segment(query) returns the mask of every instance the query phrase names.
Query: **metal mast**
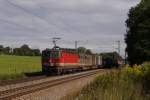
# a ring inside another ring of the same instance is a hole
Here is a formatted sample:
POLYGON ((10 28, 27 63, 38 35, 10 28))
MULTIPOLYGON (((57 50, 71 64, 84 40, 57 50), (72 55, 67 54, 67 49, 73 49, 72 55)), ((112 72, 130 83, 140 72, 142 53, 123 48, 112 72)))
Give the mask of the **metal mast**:
POLYGON ((121 50, 120 49, 121 45, 120 41, 116 41, 118 42, 118 51, 119 55, 121 50))

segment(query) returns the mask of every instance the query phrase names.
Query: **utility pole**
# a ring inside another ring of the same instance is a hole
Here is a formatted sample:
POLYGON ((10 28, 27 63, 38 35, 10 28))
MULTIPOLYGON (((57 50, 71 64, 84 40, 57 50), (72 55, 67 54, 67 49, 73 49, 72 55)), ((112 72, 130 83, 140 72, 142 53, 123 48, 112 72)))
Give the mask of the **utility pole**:
POLYGON ((80 41, 75 41, 75 49, 77 49, 78 43, 80 41))
POLYGON ((75 41, 75 49, 77 49, 77 43, 79 42, 75 41))
POLYGON ((77 53, 78 51, 78 45, 79 41, 75 41, 75 49, 77 53))
POLYGON ((121 49, 120 51, 121 44, 120 41, 117 41, 118 45, 118 49, 117 47, 118 50, 119 56, 120 54, 121 49))

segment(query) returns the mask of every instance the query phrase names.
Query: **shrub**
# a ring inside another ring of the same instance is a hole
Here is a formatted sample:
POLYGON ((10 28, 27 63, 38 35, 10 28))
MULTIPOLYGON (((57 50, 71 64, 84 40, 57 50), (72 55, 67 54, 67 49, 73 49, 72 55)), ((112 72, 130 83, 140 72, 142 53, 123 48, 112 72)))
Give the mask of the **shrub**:
POLYGON ((134 82, 141 81, 142 78, 144 74, 143 75, 142 66, 140 65, 135 65, 132 67, 131 67, 128 65, 126 65, 124 69, 123 69, 121 73, 122 75, 122 77, 127 78, 131 80, 132 80, 136 81, 134 82))
POLYGON ((96 79, 91 83, 85 87, 77 97, 76 99, 79 100, 150 100, 150 79, 150 63, 144 63, 146 64, 139 65, 135 65, 132 67, 131 67, 128 65, 126 65, 120 73, 112 73, 105 75, 96 77, 96 79))
POLYGON ((141 65, 142 67, 142 71, 144 75, 143 76, 142 81, 143 87, 146 93, 149 94, 150 94, 150 63, 145 63, 141 65))
POLYGON ((133 82, 129 80, 130 81, 125 80, 120 78, 120 75, 109 74, 111 75, 106 75, 97 77, 94 81, 83 89, 78 97, 78 100, 143 100, 142 95, 140 89, 141 91, 141 86, 138 84, 133 84, 133 82))

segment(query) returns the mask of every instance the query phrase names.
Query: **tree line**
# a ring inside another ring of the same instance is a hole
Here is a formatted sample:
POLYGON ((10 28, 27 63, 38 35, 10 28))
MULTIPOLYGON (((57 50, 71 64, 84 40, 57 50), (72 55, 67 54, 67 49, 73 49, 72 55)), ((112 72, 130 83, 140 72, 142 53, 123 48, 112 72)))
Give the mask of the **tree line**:
POLYGON ((93 54, 93 52, 91 50, 84 47, 78 47, 77 51, 79 52, 77 53, 88 54, 93 54))
POLYGON ((32 49, 26 44, 22 45, 22 46, 18 48, 14 48, 8 47, 10 46, 5 47, 2 45, 0 45, 0 54, 14 55, 25 56, 40 56, 41 54, 40 50, 38 49, 32 49))
POLYGON ((150 0, 141 0, 141 1, 137 6, 133 7, 129 10, 128 17, 127 21, 126 19, 127 33, 125 39, 127 46, 126 51, 128 55, 128 60, 131 65, 136 64, 140 64, 146 61, 150 61, 150 0))

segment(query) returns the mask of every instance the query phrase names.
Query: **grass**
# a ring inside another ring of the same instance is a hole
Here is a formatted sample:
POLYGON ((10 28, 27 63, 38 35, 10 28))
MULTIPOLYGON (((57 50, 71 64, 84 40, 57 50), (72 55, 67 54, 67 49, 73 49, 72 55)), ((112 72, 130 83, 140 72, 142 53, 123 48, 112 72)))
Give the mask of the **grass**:
POLYGON ((25 74, 26 73, 38 72, 41 71, 41 58, 39 57, 34 57, 22 56, 6 55, 0 55, 0 80, 12 79, 20 77, 26 77, 25 74))
POLYGON ((75 97, 74 96, 75 100, 150 100, 150 64, 144 64, 140 66, 137 66, 137 65, 133 68, 131 68, 127 66, 120 72, 118 73, 112 73, 105 75, 96 77, 96 79, 91 83, 85 87, 84 87, 80 93, 77 94, 79 95, 75 97))

